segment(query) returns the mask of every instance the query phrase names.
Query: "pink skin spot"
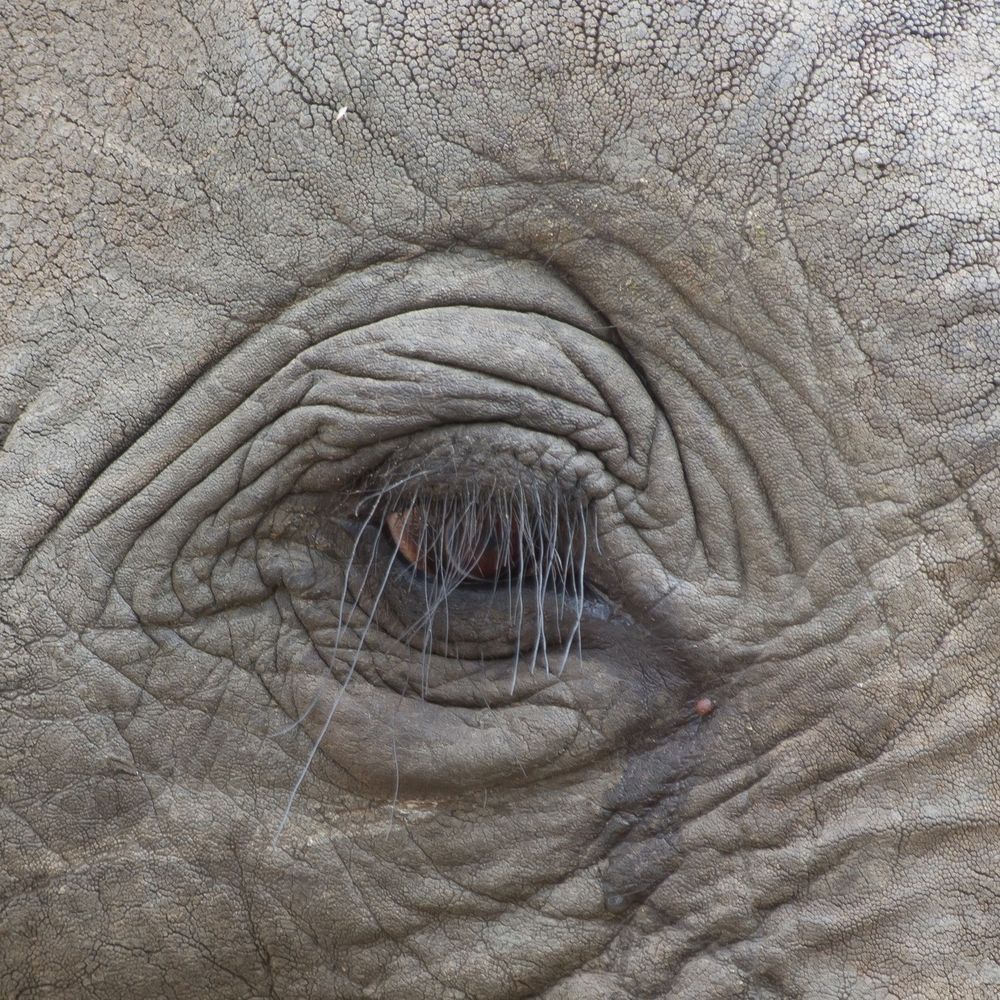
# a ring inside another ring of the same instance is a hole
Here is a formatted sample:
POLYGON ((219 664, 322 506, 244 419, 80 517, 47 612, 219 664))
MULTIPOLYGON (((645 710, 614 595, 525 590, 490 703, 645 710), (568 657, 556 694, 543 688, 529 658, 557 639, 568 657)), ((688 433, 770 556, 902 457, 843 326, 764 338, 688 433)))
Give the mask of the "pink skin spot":
POLYGON ((701 697, 694 703, 694 711, 699 717, 704 718, 710 715, 715 709, 715 704, 713 700, 707 697, 701 697))

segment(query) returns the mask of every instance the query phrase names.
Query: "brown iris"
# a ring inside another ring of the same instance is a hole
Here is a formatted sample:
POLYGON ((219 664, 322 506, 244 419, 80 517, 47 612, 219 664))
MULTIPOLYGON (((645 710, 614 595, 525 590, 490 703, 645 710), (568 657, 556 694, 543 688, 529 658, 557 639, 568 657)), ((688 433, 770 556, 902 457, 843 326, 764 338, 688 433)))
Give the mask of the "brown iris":
POLYGON ((401 557, 420 571, 438 577, 448 577, 453 580, 492 581, 518 575, 522 577, 532 575, 530 553, 522 552, 522 541, 514 518, 504 518, 495 514, 438 510, 416 505, 407 509, 391 511, 385 518, 385 529, 401 557))

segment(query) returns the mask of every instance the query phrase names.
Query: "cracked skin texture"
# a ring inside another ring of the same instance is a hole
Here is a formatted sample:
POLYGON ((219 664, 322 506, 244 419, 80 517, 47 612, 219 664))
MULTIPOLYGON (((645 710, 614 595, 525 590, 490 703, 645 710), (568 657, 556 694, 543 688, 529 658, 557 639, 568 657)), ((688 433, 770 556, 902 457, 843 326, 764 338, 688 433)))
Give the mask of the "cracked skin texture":
POLYGON ((358 3, 22 3, 3 18, 0 547, 0 996, 15 998, 700 998, 985 998, 1000 995, 998 467, 1000 28, 993 3, 358 3), (281 510, 343 489, 391 448, 461 453, 468 468, 574 469, 593 491, 602 546, 593 568, 635 625, 595 622, 565 678, 492 713, 461 706, 443 679, 439 704, 389 700, 376 670, 392 670, 391 623, 372 628, 361 671, 271 844, 317 730, 291 727, 336 609, 337 545, 275 529, 281 510), (705 694, 717 707, 701 721, 690 707, 705 694))

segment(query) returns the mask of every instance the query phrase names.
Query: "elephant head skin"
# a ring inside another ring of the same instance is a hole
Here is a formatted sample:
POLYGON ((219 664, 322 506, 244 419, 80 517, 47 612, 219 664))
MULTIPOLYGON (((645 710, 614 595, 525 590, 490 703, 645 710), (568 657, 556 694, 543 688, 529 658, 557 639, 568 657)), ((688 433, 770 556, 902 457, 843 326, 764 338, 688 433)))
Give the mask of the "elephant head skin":
POLYGON ((0 996, 30 1000, 329 998, 982 998, 1000 995, 999 602, 1000 32, 995 3, 882 0, 851 4, 523 2, 225 2, 14 5, 3 41, 0 448, 0 996))

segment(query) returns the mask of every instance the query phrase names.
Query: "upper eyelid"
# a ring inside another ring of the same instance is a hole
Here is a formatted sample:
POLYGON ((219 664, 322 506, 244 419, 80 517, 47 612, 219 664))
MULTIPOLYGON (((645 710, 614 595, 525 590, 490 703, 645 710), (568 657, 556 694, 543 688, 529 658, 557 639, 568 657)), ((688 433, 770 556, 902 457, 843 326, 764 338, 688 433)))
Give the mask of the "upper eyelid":
MULTIPOLYGON (((408 328, 398 320, 354 331, 297 352, 294 362, 267 376, 271 360, 243 360, 253 371, 254 392, 234 407, 232 391, 221 393, 213 379, 206 379, 179 400, 153 428, 104 471, 52 538, 59 543, 79 544, 85 561, 89 552, 101 551, 103 564, 118 574, 124 562, 135 568, 147 560, 164 565, 207 522, 219 521, 222 539, 232 539, 263 516, 267 505, 285 496, 291 487, 324 488, 324 477, 339 479, 338 467, 360 448, 378 450, 391 434, 397 442, 430 427, 462 425, 463 440, 485 417, 482 375, 466 373, 467 396, 457 395, 428 408, 412 398, 397 414, 387 413, 383 393, 368 386, 367 423, 338 419, 337 367, 345 363, 364 369, 373 343, 384 342, 391 328, 402 343, 408 328), (329 390, 329 404, 303 405, 325 380, 329 390), (240 526, 233 530, 231 518, 238 518, 240 526)), ((614 368, 609 377, 623 380, 616 391, 635 395, 629 425, 568 398, 543 398, 530 384, 506 386, 498 413, 492 401, 487 408, 487 424, 512 420, 511 432, 548 434, 586 459, 605 493, 624 481, 630 489, 640 488, 648 476, 643 457, 655 437, 656 419, 648 397, 615 348, 600 339, 532 313, 516 312, 509 319, 531 345, 541 338, 559 338, 569 379, 580 378, 589 351, 591 371, 614 368)), ((444 325, 469 348, 468 321, 484 314, 477 311, 435 307, 406 315, 441 334, 444 325)), ((197 544, 214 545, 210 529, 197 544)), ((504 315, 494 308, 488 315, 501 322, 504 315)))
MULTIPOLYGON (((301 354, 295 366, 286 367, 269 383, 263 398, 247 402, 246 412, 261 412, 262 424, 255 439, 235 417, 238 445, 261 451, 265 461, 277 443, 315 437, 318 448, 338 450, 354 444, 369 444, 388 440, 388 433, 399 439, 440 422, 462 424, 483 419, 482 374, 473 363, 468 371, 457 364, 447 366, 466 380, 470 395, 462 389, 427 406, 426 385, 414 382, 420 394, 419 399, 392 396, 399 383, 388 382, 374 393, 366 389, 354 398, 349 390, 356 370, 370 373, 379 355, 392 356, 384 342, 353 341, 331 342, 301 354), (344 409, 374 422, 375 427, 354 432, 353 425, 330 420, 328 416, 344 409)), ((501 410, 493 413, 497 397, 491 395, 490 420, 516 419, 528 430, 534 425, 554 433, 580 437, 582 446, 605 462, 613 461, 619 477, 640 482, 645 478, 645 467, 634 471, 634 436, 651 436, 654 430, 637 405, 631 417, 634 426, 624 428, 596 396, 590 401, 564 394, 547 397, 532 384, 512 381, 504 384, 501 410), (554 411, 551 401, 560 404, 554 411)), ((454 335, 464 335, 475 312, 426 310, 420 321, 436 325, 449 316, 457 322, 454 335)), ((224 426, 213 428, 198 444, 225 440, 224 426)), ((566 377, 583 378, 578 359, 571 360, 566 377)), ((241 480, 250 482, 256 474, 252 462, 244 462, 241 480)), ((537 344, 536 331, 529 335, 529 343, 537 344)), ((440 357, 428 363, 442 369, 440 357)), ((595 360, 595 370, 608 359, 595 360)), ((619 371, 632 378, 624 364, 619 371)), ((458 352, 469 350, 464 341, 458 352)), ((522 313, 518 322, 530 322, 522 313)), ((219 459, 226 458, 222 444, 219 459)), ((210 468, 220 461, 209 459, 210 468)))
MULTIPOLYGON (((317 344, 392 317, 438 307, 459 304, 537 313, 578 327, 597 339, 607 339, 608 322, 574 289, 556 275, 553 269, 536 261, 497 257, 488 251, 462 248, 431 252, 401 261, 376 261, 342 274, 275 311, 271 304, 264 319, 246 318, 247 336, 212 359, 206 343, 207 365, 202 370, 176 375, 184 380, 172 387, 166 400, 162 391, 145 385, 130 414, 139 416, 138 428, 132 420, 117 427, 100 426, 101 438, 91 449, 103 455, 104 470, 114 467, 114 474, 94 476, 81 466, 81 482, 59 481, 66 498, 38 525, 39 537, 57 530, 64 536, 79 537, 128 504, 131 497, 152 487, 162 468, 179 459, 193 440, 205 437, 215 425, 228 420, 236 410, 278 373, 296 364, 296 358, 317 344), (146 461, 137 461, 134 452, 139 442, 146 461)), ((232 331, 216 339, 220 345, 232 345, 232 331)), ((22 559, 34 543, 31 537, 22 540, 22 559)), ((84 446, 77 429, 77 446, 84 446)), ((21 417, 30 417, 30 407, 21 417)))

